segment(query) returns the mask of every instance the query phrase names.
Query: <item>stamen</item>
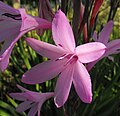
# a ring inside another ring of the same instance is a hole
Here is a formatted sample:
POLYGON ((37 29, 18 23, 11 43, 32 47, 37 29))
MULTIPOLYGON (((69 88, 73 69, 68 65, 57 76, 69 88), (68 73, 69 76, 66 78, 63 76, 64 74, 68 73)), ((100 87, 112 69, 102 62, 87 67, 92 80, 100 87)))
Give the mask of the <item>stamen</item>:
POLYGON ((69 55, 70 54, 65 54, 60 57, 56 59, 56 61, 59 60, 61 60, 69 55))
POLYGON ((69 64, 70 62, 70 64, 78 59, 77 55, 75 54, 65 54, 63 55, 57 59, 56 60, 56 61, 61 60, 65 58, 67 58, 68 59, 66 63, 63 65, 65 66, 69 64))
POLYGON ((77 54, 73 54, 64 65, 65 66, 69 64, 70 63, 71 65, 72 62, 77 60, 79 58, 75 55, 77 54))
POLYGON ((9 17, 15 20, 22 20, 21 17, 21 15, 19 14, 14 15, 9 13, 5 13, 1 15, 8 17, 9 17))

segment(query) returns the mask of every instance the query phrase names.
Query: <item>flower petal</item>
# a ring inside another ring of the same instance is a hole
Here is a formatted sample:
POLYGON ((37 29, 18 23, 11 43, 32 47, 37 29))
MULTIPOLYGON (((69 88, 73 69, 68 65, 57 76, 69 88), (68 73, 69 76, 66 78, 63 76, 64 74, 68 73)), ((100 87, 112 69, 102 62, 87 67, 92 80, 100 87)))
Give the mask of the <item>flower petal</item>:
POLYGON ((26 98, 25 93, 10 93, 9 95, 13 98, 19 100, 19 101, 23 101, 27 99, 26 98))
POLYGON ((39 115, 38 116, 40 115, 40 111, 43 104, 46 100, 54 96, 54 93, 53 92, 43 93, 39 93, 35 92, 33 93, 32 91, 31 96, 33 96, 33 99, 30 99, 36 102, 37 103, 33 105, 35 106, 32 106, 31 110, 29 111, 28 116, 34 116, 37 112, 37 110, 39 115), (34 95, 34 93, 35 93, 35 94, 34 95))
POLYGON ((20 29, 21 25, 19 24, 21 24, 21 20, 16 20, 10 16, 16 15, 20 15, 20 12, 17 10, 7 5, 0 1, 0 42, 2 42, 4 40, 9 39, 12 34, 15 34, 16 30, 20 29))
POLYGON ((109 55, 116 54, 120 53, 120 39, 115 39, 117 40, 114 40, 108 43, 106 47, 107 47, 106 51, 102 57, 97 60, 87 64, 87 70, 90 71, 97 62, 101 60, 101 59, 105 57, 109 57, 109 55))
POLYGON ((2 51, 0 54, 1 55, 0 58, 0 68, 3 73, 4 71, 7 67, 9 62, 9 58, 12 50, 13 48, 11 45, 9 48, 5 50, 4 48, 4 52, 5 51, 1 56, 2 51))
POLYGON ((96 31, 95 30, 92 37, 95 42, 99 41, 98 40, 96 31))
POLYGON ((45 93, 41 93, 27 90, 29 91, 25 92, 26 94, 26 98, 30 100, 30 101, 39 102, 41 104, 46 100, 53 96, 55 94, 53 92, 45 93))
MULTIPOLYGON (((9 9, 7 10, 3 10, 6 8, 2 8, 0 3, 0 42, 2 42, 2 41, 10 38, 11 36, 12 35, 13 35, 20 30, 21 24, 21 20, 16 20, 8 15, 12 15, 20 15, 20 12, 19 11, 14 9, 12 8, 14 12, 11 13, 13 14, 8 14, 10 13, 9 9), (17 12, 17 14, 16 14, 16 10, 17 12)), ((16 36, 15 34, 14 38, 16 36)))
POLYGON ((23 112, 31 107, 32 106, 31 102, 32 104, 32 101, 25 101, 20 104, 18 106, 16 110, 18 112, 23 112))
MULTIPOLYGON (((18 40, 24 33, 25 32, 18 34, 19 35, 15 38, 11 37, 11 39, 6 40, 1 51, 0 52, 0 68, 3 72, 7 67, 9 62, 9 58, 13 48, 15 44, 18 40)), ((13 34, 12 36, 14 36, 13 34)))
POLYGON ((84 63, 88 63, 96 60, 101 57, 104 53, 106 48, 105 45, 99 42, 93 42, 89 43, 86 44, 82 45, 81 45, 76 48, 76 52, 79 58, 80 62, 84 63))
POLYGON ((10 20, 4 20, 6 21, 1 21, 0 24, 0 42, 1 42, 8 39, 10 41, 9 39, 11 39, 11 40, 15 38, 19 32, 20 28, 20 24, 18 22, 14 22, 10 20))
POLYGON ((46 28, 51 28, 51 23, 44 19, 32 16, 26 14, 25 9, 19 9, 21 15, 22 21, 22 25, 20 30, 23 31, 27 30, 27 31, 39 28, 48 29, 46 28))
POLYGON ((110 34, 112 30, 113 25, 113 21, 109 21, 104 27, 100 33, 98 40, 100 42, 104 43, 106 45, 109 39, 110 34))
POLYGON ((39 54, 48 58, 53 59, 58 58, 63 55, 65 54, 65 50, 54 45, 44 42, 42 42, 42 41, 31 38, 27 38, 25 39, 28 44, 39 54))
POLYGON ((53 20, 52 24, 52 28, 53 38, 56 44, 57 45, 62 47, 66 50, 72 52, 74 52, 75 44, 73 33, 72 29, 66 17, 62 11, 60 9, 56 14, 53 20))
POLYGON ((0 52, 0 68, 2 71, 2 72, 7 68, 9 61, 9 57, 13 48, 13 46, 12 42, 13 44, 12 40, 6 40, 4 44, 3 43, 3 47, 1 51, 0 52))
POLYGON ((34 104, 28 113, 28 116, 35 116, 38 110, 41 110, 39 109, 38 108, 38 103, 34 103, 34 104))
POLYGON ((59 79, 58 77, 57 83, 55 89, 55 94, 54 101, 57 107, 60 107, 64 105, 67 100, 69 93, 72 83, 73 75, 73 65, 72 64, 70 65, 65 69, 64 70, 63 72, 62 70, 62 74, 61 72, 59 79))
POLYGON ((105 55, 106 56, 113 54, 116 54, 120 52, 120 39, 115 39, 117 40, 114 40, 108 43, 107 46, 107 47, 105 55))
POLYGON ((4 3, 0 1, 0 15, 3 13, 11 13, 12 14, 20 12, 19 11, 11 7, 4 3))
POLYGON ((28 92, 30 91, 25 88, 17 84, 16 86, 23 92, 28 92))
POLYGON ((73 76, 73 83, 77 93, 81 100, 86 103, 90 103, 92 100, 92 93, 91 86, 91 82, 89 74, 86 69, 84 65, 81 63, 77 61, 77 64, 76 62, 73 76))
POLYGON ((37 65, 32 68, 25 73, 22 78, 22 82, 29 84, 35 84, 44 82, 53 78, 59 74, 63 69, 64 68, 64 64, 66 61, 66 59, 62 59, 64 60, 55 60, 57 61, 53 60, 50 60, 37 65))
POLYGON ((1 18, 0 20, 0 24, 3 24, 1 25, 0 26, 1 27, 0 30, 0 41, 1 43, 4 39, 5 41, 5 42, 3 46, 2 51, 0 53, 0 67, 3 72, 6 69, 9 62, 9 57, 14 46, 17 41, 21 36, 29 31, 30 31, 37 28, 46 28, 46 26, 45 25, 49 26, 47 25, 49 24, 44 24, 46 23, 46 21, 44 22, 45 21, 40 21, 40 19, 33 18, 32 16, 29 16, 26 14, 24 9, 21 9, 17 12, 19 13, 20 10, 21 17, 20 18, 22 17, 22 22, 21 24, 21 20, 13 20, 15 19, 8 16, 7 18, 8 18, 8 19, 4 19, 7 21, 6 22, 8 21, 7 20, 8 20, 9 23, 10 21, 9 25, 8 23, 5 24, 5 25, 8 24, 5 28, 4 27, 4 24, 5 22, 3 23, 4 20, 3 20, 1 22, 1 18), (6 28, 7 26, 8 28, 8 29, 6 28), (20 30, 21 27, 21 32, 20 30), (26 18, 27 16, 27 20, 26 18), (21 26, 22 24, 22 28, 21 26))
POLYGON ((102 59, 104 57, 101 57, 101 58, 95 61, 88 63, 86 67, 88 71, 90 71, 98 61, 102 59))

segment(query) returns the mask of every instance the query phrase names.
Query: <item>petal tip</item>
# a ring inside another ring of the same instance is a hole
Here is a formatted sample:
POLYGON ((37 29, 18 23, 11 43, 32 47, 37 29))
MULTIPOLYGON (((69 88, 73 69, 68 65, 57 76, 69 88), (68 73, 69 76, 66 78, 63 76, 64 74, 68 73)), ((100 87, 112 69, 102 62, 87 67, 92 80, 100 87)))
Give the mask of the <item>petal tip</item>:
POLYGON ((86 96, 88 97, 84 99, 83 102, 86 103, 91 103, 92 101, 92 93, 89 94, 91 95, 86 96))
POLYGON ((92 97, 91 95, 88 99, 88 102, 86 103, 91 103, 92 101, 92 97))
POLYGON ((60 10, 62 9, 59 9, 56 14, 59 13, 64 13, 60 10))
POLYGON ((3 60, 4 59, 0 58, 0 69, 3 74, 4 72, 7 67, 7 66, 4 65, 3 60))
POLYGON ((114 23, 111 19, 108 23, 109 24, 114 25, 114 23))
POLYGON ((61 106, 60 104, 59 106, 59 102, 58 104, 56 98, 54 98, 54 102, 57 108, 60 108, 61 106))
POLYGON ((92 97, 91 96, 89 97, 84 99, 80 99, 85 103, 89 103, 88 104, 92 102, 92 97))
POLYGON ((60 8, 56 13, 54 17, 54 19, 55 19, 60 16, 63 16, 63 14, 65 18, 66 16, 65 15, 61 10, 60 8))
POLYGON ((9 93, 9 96, 13 98, 14 97, 14 93, 9 93))
POLYGON ((4 73, 5 69, 1 67, 0 68, 1 72, 4 73))
POLYGON ((22 82, 28 84, 28 80, 25 75, 23 75, 21 81, 22 82))
POLYGON ((28 42, 29 42, 30 38, 25 38, 25 41, 28 42))
POLYGON ((24 74, 22 77, 21 82, 22 82, 26 84, 36 84, 36 83, 32 81, 34 80, 32 80, 27 76, 24 74))
POLYGON ((59 108, 63 106, 64 105, 64 101, 59 99, 61 97, 59 96, 55 96, 54 98, 54 102, 57 108, 59 108))

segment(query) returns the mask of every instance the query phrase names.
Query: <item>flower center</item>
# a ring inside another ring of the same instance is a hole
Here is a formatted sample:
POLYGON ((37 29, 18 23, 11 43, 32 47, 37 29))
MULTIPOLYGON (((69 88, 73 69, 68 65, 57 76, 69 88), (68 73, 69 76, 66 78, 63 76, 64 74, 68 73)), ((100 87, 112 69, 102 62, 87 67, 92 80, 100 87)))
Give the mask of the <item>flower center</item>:
POLYGON ((61 60, 65 58, 67 58, 67 60, 65 64, 65 66, 69 64, 74 63, 78 60, 78 56, 75 54, 64 54, 64 55, 58 58, 57 60, 61 60))

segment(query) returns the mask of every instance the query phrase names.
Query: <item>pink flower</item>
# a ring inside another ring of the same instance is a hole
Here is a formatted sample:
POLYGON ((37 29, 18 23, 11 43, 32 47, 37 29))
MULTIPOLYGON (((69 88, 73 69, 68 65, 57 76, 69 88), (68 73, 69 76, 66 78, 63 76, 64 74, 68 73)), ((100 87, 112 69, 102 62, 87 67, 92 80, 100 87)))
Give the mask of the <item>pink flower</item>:
POLYGON ((39 116, 40 116, 40 110, 43 103, 48 99, 54 96, 54 93, 53 92, 45 93, 41 93, 30 91, 18 85, 16 86, 23 92, 21 93, 10 93, 10 96, 17 100, 22 101, 22 103, 18 105, 17 109, 15 110, 20 113, 25 111, 29 109, 31 110, 29 111, 27 116, 36 116, 37 113, 38 115, 39 116))
POLYGON ((105 57, 109 57, 110 55, 119 53, 120 51, 120 39, 113 40, 109 42, 109 37, 112 30, 113 25, 113 21, 109 21, 104 27, 100 33, 98 37, 96 32, 95 31, 93 37, 94 41, 103 43, 107 47, 105 52, 104 55, 97 60, 90 63, 88 63, 87 68, 89 70, 91 70, 95 64, 103 58, 105 57))
POLYGON ((93 42, 82 45, 75 47, 75 43, 74 39, 73 32, 67 19, 63 12, 60 9, 56 14, 54 20, 53 18, 52 27, 53 39, 55 43, 57 46, 46 43, 35 39, 29 38, 26 39, 27 43, 35 50, 41 55, 47 57, 51 59, 46 62, 39 64, 32 68, 24 74, 22 78, 22 82, 29 84, 32 84, 41 83, 51 79, 60 74, 56 85, 55 91, 55 95, 54 100, 57 107, 61 107, 66 101, 68 97, 69 93, 72 83, 73 82, 75 88, 77 93, 83 102, 88 103, 90 103, 92 99, 91 80, 88 72, 83 64, 84 63, 88 63, 98 59, 99 58, 104 54, 106 46, 101 43, 97 42, 93 42))
POLYGON ((18 40, 23 35, 29 31, 40 28, 49 28, 51 27, 51 23, 43 19, 36 17, 31 16, 26 14, 25 10, 24 9, 20 9, 18 10, 14 9, 11 7, 5 4, 0 1, 0 42, 3 42, 4 40, 4 43, 2 47, 2 50, 0 52, 0 68, 3 72, 6 69, 9 62, 9 57, 13 48, 15 44, 18 40))

